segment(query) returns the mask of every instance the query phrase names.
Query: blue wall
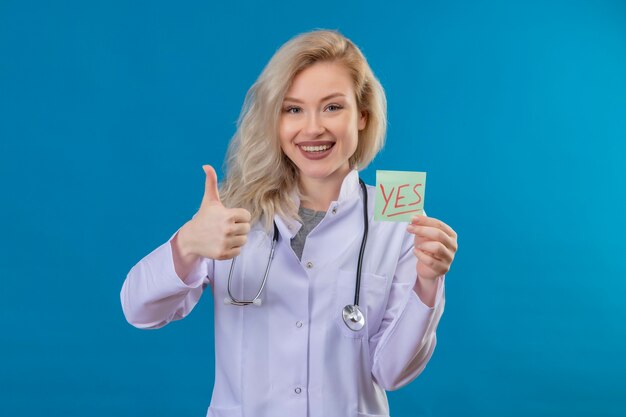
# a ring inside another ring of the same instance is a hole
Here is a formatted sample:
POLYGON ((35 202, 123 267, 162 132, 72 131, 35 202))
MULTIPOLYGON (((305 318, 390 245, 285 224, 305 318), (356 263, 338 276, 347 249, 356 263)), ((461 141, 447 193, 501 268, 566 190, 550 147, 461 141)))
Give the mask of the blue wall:
POLYGON ((37 2, 1 0, 0 5, 0 228, 4 236, 0 249, 2 331, 0 335, 0 414, 8 416, 204 416, 210 399, 213 377, 212 299, 209 291, 189 317, 157 331, 140 331, 125 323, 118 296, 127 271, 195 213, 203 193, 202 163, 220 167, 246 91, 275 50, 292 35, 319 27, 339 29, 361 46, 389 96, 388 145, 362 177, 374 183, 375 169, 428 170, 427 212, 455 227, 460 237, 458 255, 447 279, 447 307, 438 332, 438 348, 424 373, 413 384, 390 394, 392 416, 626 416, 626 270, 623 261, 626 220, 626 3, 622 1, 416 2, 386 6, 361 2, 274 2, 270 5, 200 1, 37 2))

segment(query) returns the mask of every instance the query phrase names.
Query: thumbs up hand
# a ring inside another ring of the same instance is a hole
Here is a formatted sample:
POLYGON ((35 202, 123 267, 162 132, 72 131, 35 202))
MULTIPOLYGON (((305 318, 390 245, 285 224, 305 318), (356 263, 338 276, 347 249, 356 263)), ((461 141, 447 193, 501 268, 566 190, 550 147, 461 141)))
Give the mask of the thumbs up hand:
POLYGON ((239 254, 242 246, 246 243, 250 227, 251 214, 243 208, 225 208, 219 199, 216 171, 209 165, 204 165, 203 168, 206 174, 205 191, 199 210, 194 217, 183 226, 179 232, 180 247, 184 255, 195 255, 216 260, 232 259, 239 254))

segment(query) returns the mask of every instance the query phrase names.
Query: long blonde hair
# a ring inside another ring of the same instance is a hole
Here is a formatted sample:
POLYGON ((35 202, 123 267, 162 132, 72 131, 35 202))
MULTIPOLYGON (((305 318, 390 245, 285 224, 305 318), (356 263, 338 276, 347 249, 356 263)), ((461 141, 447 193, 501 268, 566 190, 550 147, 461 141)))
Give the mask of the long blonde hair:
POLYGON ((252 222, 262 221, 266 229, 270 229, 275 213, 285 218, 298 219, 298 209, 291 197, 293 193, 298 193, 298 170, 281 149, 278 130, 284 97, 296 74, 318 62, 337 62, 345 65, 353 78, 358 110, 367 112, 367 126, 360 131, 357 148, 350 160, 351 167, 366 168, 383 146, 386 133, 386 99, 384 91, 359 48, 336 30, 314 30, 294 37, 277 50, 256 81, 247 92, 237 124, 237 130, 229 145, 226 161, 226 177, 220 188, 221 199, 225 206, 245 208, 252 214, 252 222))

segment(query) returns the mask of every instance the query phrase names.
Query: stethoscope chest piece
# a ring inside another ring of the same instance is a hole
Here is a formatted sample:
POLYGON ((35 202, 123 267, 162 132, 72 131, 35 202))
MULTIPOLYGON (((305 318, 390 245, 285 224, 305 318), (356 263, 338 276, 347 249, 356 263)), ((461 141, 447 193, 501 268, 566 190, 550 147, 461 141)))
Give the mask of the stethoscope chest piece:
POLYGON ((358 305, 346 305, 342 311, 343 320, 347 327, 354 331, 359 331, 364 327, 365 321, 364 317, 359 308, 358 305))

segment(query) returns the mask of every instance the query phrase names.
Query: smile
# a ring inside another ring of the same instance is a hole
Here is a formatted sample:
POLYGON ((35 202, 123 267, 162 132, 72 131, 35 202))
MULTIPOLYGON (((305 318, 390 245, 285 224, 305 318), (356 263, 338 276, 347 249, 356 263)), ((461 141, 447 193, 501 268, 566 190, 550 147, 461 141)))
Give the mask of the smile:
POLYGON ((321 152, 325 151, 329 149, 334 145, 331 144, 327 144, 329 145, 308 146, 300 146, 304 151, 309 152, 321 152))
POLYGON ((319 160, 325 158, 333 152, 332 149, 334 148, 335 142, 325 141, 322 143, 315 143, 313 140, 308 142, 304 142, 296 145, 299 149, 304 157, 310 160, 319 160))

